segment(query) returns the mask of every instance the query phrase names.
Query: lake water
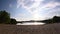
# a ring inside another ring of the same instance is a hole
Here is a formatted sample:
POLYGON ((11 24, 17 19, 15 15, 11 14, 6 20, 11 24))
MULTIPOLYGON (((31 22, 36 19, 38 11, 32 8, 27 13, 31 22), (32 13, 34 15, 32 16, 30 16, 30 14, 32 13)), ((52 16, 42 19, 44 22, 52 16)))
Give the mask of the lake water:
POLYGON ((44 25, 46 23, 38 22, 30 22, 32 23, 28 22, 30 23, 27 22, 25 23, 18 23, 15 25, 44 25))

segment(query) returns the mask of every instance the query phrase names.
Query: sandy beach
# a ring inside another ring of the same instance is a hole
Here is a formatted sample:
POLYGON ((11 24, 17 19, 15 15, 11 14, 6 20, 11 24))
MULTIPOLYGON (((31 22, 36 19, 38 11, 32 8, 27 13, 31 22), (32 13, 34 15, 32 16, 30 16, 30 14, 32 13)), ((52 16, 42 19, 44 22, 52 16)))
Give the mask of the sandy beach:
POLYGON ((40 25, 10 25, 8 24, 9 25, 5 24, 0 24, 0 34, 60 34, 60 23, 54 23, 56 24, 52 24, 40 25))

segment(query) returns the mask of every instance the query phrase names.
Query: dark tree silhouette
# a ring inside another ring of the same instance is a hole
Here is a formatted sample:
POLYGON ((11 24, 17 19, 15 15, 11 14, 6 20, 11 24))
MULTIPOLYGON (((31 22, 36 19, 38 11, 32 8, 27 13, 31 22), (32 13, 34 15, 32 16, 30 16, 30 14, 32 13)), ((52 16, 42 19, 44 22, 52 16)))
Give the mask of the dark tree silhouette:
POLYGON ((11 18, 10 24, 16 24, 17 22, 15 19, 11 18))
POLYGON ((54 16, 52 20, 54 23, 58 22, 56 23, 60 22, 60 17, 56 16, 54 16))
POLYGON ((5 11, 0 11, 0 23, 5 24, 11 23, 10 22, 10 14, 4 10, 5 11))
POLYGON ((60 23, 60 17, 59 16, 55 16, 51 19, 49 19, 41 21, 42 22, 43 22, 47 24, 58 23, 60 23))

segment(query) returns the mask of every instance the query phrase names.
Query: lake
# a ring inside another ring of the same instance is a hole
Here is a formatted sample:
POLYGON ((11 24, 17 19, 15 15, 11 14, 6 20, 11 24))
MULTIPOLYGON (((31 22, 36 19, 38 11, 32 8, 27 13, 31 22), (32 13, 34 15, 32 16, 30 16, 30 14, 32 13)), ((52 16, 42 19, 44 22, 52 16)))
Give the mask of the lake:
POLYGON ((27 22, 25 23, 18 23, 15 25, 44 25, 46 23, 38 22, 30 22, 32 23, 28 22, 30 23, 27 22))

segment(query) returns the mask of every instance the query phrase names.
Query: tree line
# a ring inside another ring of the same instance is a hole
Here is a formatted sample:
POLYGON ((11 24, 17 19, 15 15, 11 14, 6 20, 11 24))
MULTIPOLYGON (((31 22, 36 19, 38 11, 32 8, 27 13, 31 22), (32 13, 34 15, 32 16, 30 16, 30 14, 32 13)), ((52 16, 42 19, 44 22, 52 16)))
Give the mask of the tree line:
POLYGON ((10 14, 4 10, 2 11, 0 11, 0 24, 16 24, 17 23, 16 19, 12 18, 10 18, 10 14))
POLYGON ((60 16, 54 16, 53 18, 45 20, 40 21, 43 22, 47 24, 58 23, 60 23, 60 16))

